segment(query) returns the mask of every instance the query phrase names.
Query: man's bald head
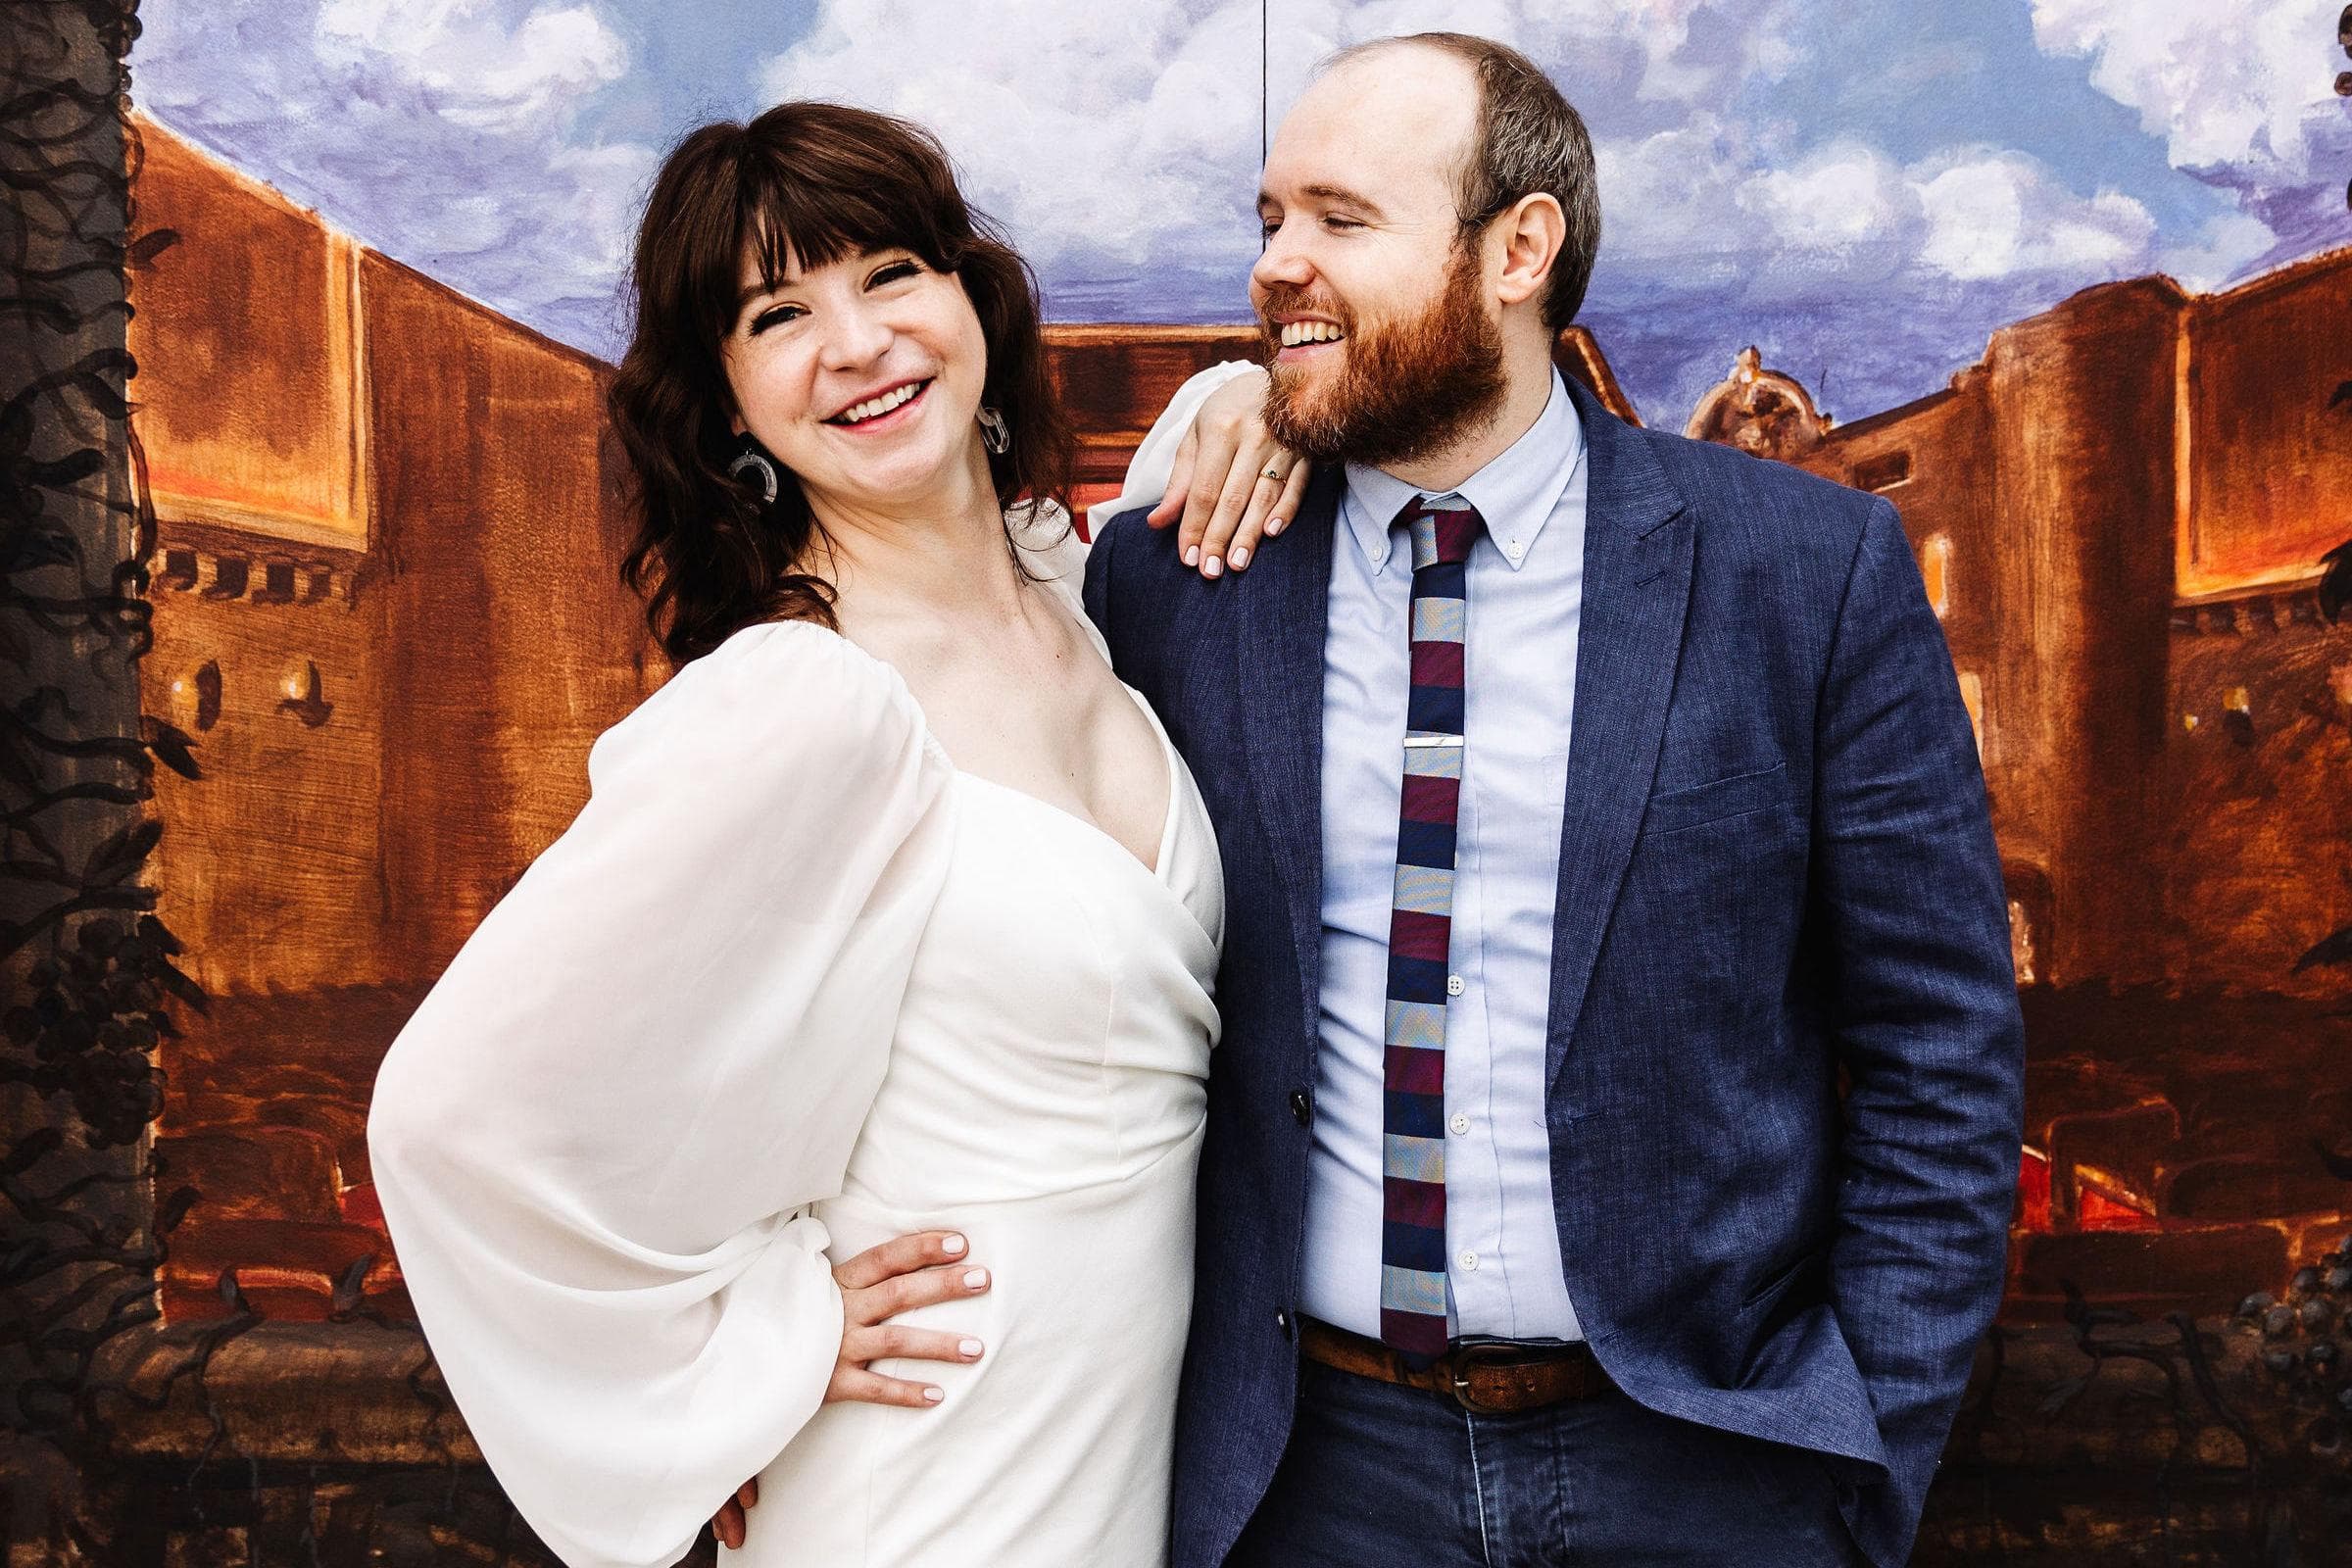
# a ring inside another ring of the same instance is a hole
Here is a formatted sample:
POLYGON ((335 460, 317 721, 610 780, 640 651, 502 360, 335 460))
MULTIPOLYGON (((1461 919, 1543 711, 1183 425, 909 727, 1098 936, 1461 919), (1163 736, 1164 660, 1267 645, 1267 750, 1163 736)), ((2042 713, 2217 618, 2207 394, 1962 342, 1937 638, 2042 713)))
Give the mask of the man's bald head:
POLYGON ((1544 299, 1544 322, 1555 333, 1572 322, 1583 301, 1599 242, 1601 221, 1592 150, 1583 120, 1546 75, 1523 53, 1504 44, 1468 34, 1437 31, 1368 41, 1338 52, 1323 63, 1300 105, 1320 94, 1379 93, 1382 108, 1420 132, 1426 153, 1451 152, 1457 218, 1466 228, 1484 223, 1530 194, 1546 193, 1559 203, 1567 229, 1544 299), (1449 100, 1434 114, 1425 113, 1432 97, 1449 100), (1451 101, 1465 86, 1471 91, 1466 104, 1451 101))
POLYGON ((1483 454, 1498 431, 1531 423, 1551 390, 1555 337, 1581 304, 1597 233, 1590 146, 1575 114, 1525 58, 1501 46, 1455 34, 1426 34, 1352 49, 1331 60, 1285 118, 1270 147, 1257 203, 1264 244, 1251 274, 1251 296, 1274 359, 1265 418, 1283 443, 1312 456, 1438 476, 1483 454))

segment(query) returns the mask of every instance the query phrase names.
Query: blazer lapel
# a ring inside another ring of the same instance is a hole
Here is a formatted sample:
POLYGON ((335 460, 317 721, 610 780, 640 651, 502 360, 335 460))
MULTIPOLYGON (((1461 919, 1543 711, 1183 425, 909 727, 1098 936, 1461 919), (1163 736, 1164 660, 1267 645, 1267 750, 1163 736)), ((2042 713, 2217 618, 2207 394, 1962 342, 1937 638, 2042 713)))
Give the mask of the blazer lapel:
POLYGON ((1693 529, 1681 499, 1640 433, 1614 417, 1573 376, 1566 381, 1583 424, 1589 465, 1585 564, 1548 1010, 1546 1083, 1557 1084, 1655 773, 1690 594, 1693 529))
POLYGON ((1301 1023, 1310 1051, 1319 1031, 1322 876, 1321 771, 1324 665, 1331 558, 1345 468, 1331 463, 1314 473, 1290 530, 1261 551, 1232 587, 1241 603, 1238 681, 1239 720, 1252 783, 1285 899, 1301 986, 1301 1023))

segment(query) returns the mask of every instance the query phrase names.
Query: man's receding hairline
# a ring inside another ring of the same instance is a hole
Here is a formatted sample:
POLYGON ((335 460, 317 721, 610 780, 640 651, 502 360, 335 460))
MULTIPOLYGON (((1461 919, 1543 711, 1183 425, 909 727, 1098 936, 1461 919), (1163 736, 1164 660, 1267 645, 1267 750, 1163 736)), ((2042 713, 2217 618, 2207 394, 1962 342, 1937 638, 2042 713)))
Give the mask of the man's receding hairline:
POLYGON ((1469 123, 1446 177, 1459 191, 1480 155, 1484 131, 1482 124, 1486 88, 1478 64, 1458 50, 1440 40, 1417 34, 1401 34, 1364 40, 1330 52, 1310 70, 1309 85, 1322 81, 1338 69, 1386 54, 1415 49, 1441 59, 1450 60, 1464 70, 1474 94, 1469 123))
POLYGON ((1365 40, 1337 49, 1325 56, 1312 70, 1309 80, 1319 79, 1340 67, 1383 54, 1417 48, 1426 53, 1456 62, 1476 76, 1476 66, 1457 51, 1430 38, 1415 34, 1401 34, 1365 40))

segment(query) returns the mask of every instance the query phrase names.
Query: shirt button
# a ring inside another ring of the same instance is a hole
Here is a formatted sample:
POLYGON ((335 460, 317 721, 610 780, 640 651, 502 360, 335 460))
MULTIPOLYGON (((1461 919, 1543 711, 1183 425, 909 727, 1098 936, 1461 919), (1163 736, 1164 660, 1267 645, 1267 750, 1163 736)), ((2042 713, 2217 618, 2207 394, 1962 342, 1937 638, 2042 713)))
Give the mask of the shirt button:
POLYGON ((1479 1263, 1478 1254, 1472 1250, 1464 1250, 1459 1255, 1458 1261, 1462 1269, 1466 1271, 1475 1271, 1479 1263))
POLYGON ((1303 1128, 1309 1124, 1311 1113, 1310 1102, 1303 1089, 1294 1091, 1290 1098, 1290 1107, 1296 1121, 1303 1128))
POLYGON ((1464 994, 1466 987, 1464 980, 1458 975, 1448 975, 1446 982, 1446 989, 1448 996, 1458 997, 1464 994))
POLYGON ((1450 1130, 1457 1135, 1466 1135, 1470 1130, 1470 1119, 1466 1113, 1457 1112, 1450 1117, 1449 1124, 1450 1130))

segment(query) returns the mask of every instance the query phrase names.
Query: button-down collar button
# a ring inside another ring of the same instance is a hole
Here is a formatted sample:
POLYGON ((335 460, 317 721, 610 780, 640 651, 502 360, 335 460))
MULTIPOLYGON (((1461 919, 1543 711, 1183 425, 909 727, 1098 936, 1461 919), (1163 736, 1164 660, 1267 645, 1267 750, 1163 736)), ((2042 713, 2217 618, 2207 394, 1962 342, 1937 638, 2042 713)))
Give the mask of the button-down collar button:
POLYGON ((1449 997, 1458 997, 1464 994, 1466 986, 1462 977, 1458 975, 1448 975, 1446 982, 1446 992, 1449 997))

